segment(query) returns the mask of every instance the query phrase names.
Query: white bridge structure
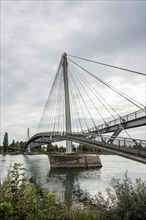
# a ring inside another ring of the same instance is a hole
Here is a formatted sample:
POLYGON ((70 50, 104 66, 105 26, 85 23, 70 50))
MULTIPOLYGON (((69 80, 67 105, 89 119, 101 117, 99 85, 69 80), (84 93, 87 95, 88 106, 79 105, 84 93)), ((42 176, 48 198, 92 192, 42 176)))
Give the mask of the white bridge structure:
POLYGON ((81 65, 74 61, 72 57, 79 60, 96 64, 108 67, 117 71, 124 71, 139 75, 139 77, 145 78, 146 75, 143 73, 103 63, 69 55, 65 53, 62 56, 53 84, 40 121, 38 127, 36 134, 28 139, 24 147, 27 150, 45 144, 66 140, 66 154, 73 154, 72 146, 72 142, 80 143, 88 145, 92 147, 106 150, 119 155, 145 163, 146 163, 146 140, 143 140, 132 138, 127 129, 133 129, 137 127, 142 127, 146 126, 146 106, 115 87, 104 80, 96 74, 94 74, 81 65), (120 105, 123 106, 124 110, 128 112, 127 114, 121 114, 120 105), (120 132, 125 132, 125 137, 119 137, 120 132), (107 97, 102 93, 106 90, 107 97))

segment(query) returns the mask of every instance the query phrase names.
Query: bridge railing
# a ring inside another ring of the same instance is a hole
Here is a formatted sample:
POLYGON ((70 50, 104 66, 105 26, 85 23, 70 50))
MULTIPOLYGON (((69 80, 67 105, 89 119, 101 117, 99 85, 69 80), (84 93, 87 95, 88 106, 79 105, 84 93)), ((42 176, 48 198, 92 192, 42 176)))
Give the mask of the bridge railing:
MULTIPOLYGON (((116 139, 112 138, 111 136, 105 135, 95 135, 95 133, 87 133, 89 134, 77 133, 59 132, 55 131, 57 132, 50 132, 35 134, 41 137, 44 141, 41 140, 40 143, 42 142, 47 143, 49 137, 49 140, 61 140, 60 138, 65 136, 69 138, 74 137, 74 140, 82 140, 87 144, 91 144, 97 146, 103 146, 104 148, 109 149, 107 148, 119 151, 125 152, 139 156, 146 157, 146 140, 134 139, 120 137, 116 137, 116 139), (58 139, 54 139, 55 136, 58 139), (48 138, 47 139, 47 140, 44 139, 48 138), (99 143, 100 141, 100 145, 99 143)), ((37 143, 39 141, 38 139, 37 143)))
POLYGON ((93 132, 91 131, 99 130, 114 126, 115 125, 122 124, 120 123, 126 122, 137 119, 138 118, 140 118, 146 115, 146 110, 145 108, 140 110, 139 110, 135 112, 129 114, 116 119, 110 121, 106 123, 99 125, 95 128, 95 127, 90 128, 89 130, 85 130, 84 133, 93 132))
MULTIPOLYGON (((108 143, 109 140, 112 140, 112 145, 111 143, 110 148, 121 151, 130 153, 141 156, 146 157, 146 140, 135 139, 125 138, 119 137, 115 139, 113 137, 113 139, 109 136, 102 136, 104 142, 107 143, 108 143)), ((101 137, 100 136, 96 138, 95 141, 101 141, 101 137)), ((108 145, 107 146, 108 148, 108 145)))
POLYGON ((112 143, 117 145, 124 146, 135 147, 133 146, 141 145, 141 147, 146 148, 146 140, 136 139, 127 138, 123 137, 112 137, 108 135, 97 135, 90 133, 87 135, 82 134, 84 133, 78 132, 79 133, 75 132, 62 132, 54 131, 54 132, 38 133, 41 135, 45 137, 46 136, 50 136, 51 139, 53 135, 54 136, 58 136, 56 135, 63 136, 68 136, 66 135, 72 136, 85 138, 90 139, 88 138, 92 137, 92 139, 99 141, 101 141, 101 137, 103 141, 107 143, 110 140, 112 140, 112 143))
POLYGON ((92 134, 86 136, 79 134, 79 136, 75 133, 71 133, 70 135, 69 133, 65 135, 74 136, 76 137, 74 138, 78 138, 82 140, 86 140, 87 145, 89 141, 90 144, 94 144, 98 146, 99 142, 101 143, 102 141, 104 147, 107 149, 111 149, 125 153, 129 153, 135 155, 135 156, 139 156, 146 157, 146 140, 134 139, 120 137, 116 137, 116 139, 110 137, 112 136, 102 135, 96 136, 94 137, 95 134, 93 132, 93 137, 92 134), (108 142, 109 140, 111 141, 112 139, 112 143, 108 142))

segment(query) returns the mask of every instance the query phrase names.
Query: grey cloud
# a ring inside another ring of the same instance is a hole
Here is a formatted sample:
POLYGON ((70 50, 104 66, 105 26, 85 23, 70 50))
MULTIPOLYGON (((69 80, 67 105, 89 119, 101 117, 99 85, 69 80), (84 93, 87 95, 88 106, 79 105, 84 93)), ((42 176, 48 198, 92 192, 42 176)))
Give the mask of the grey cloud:
MULTIPOLYGON (((52 84, 62 53, 64 52, 121 66, 139 71, 144 71, 145 67, 145 52, 144 48, 145 42, 145 14, 144 1, 119 1, 75 2, 60 1, 60 2, 27 1, 2 2, 2 24, 1 28, 2 46, 1 50, 2 54, 1 60, 2 64, 1 70, 2 76, 2 98, 3 116, 5 122, 3 128, 3 133, 11 126, 10 132, 17 137, 17 131, 13 133, 15 124, 16 111, 17 113, 17 123, 23 125, 20 136, 24 133, 28 124, 33 124, 33 130, 39 119, 52 84)), ((115 80, 115 84, 119 87, 120 83, 125 84, 124 90, 128 86, 139 84, 139 88, 141 84, 141 79, 136 76, 104 69, 99 67, 98 74, 106 80, 115 80)), ((96 67, 93 67, 93 72, 96 72, 96 67)), ((135 91, 132 95, 135 96, 135 91)))

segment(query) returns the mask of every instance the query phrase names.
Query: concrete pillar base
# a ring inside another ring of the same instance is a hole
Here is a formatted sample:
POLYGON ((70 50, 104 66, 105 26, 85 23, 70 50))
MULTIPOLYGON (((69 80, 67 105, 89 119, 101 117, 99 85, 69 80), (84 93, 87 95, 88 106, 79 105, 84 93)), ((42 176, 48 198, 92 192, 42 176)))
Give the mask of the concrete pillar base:
POLYGON ((87 168, 102 167, 102 164, 99 156, 97 155, 89 154, 71 155, 65 155, 61 154, 57 155, 53 154, 55 155, 48 155, 49 157, 50 164, 51 168, 55 169, 68 168, 87 168))

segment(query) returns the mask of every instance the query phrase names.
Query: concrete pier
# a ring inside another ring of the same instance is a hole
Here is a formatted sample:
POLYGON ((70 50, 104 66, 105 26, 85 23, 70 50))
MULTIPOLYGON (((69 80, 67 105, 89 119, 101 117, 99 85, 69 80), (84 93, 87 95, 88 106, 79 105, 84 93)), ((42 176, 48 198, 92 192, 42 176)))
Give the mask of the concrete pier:
POLYGON ((60 154, 58 155, 54 154, 52 155, 47 155, 49 156, 49 160, 50 162, 51 168, 55 169, 68 168, 89 168, 102 167, 102 164, 99 156, 94 154, 89 154, 71 155, 67 154, 67 155, 60 154))

